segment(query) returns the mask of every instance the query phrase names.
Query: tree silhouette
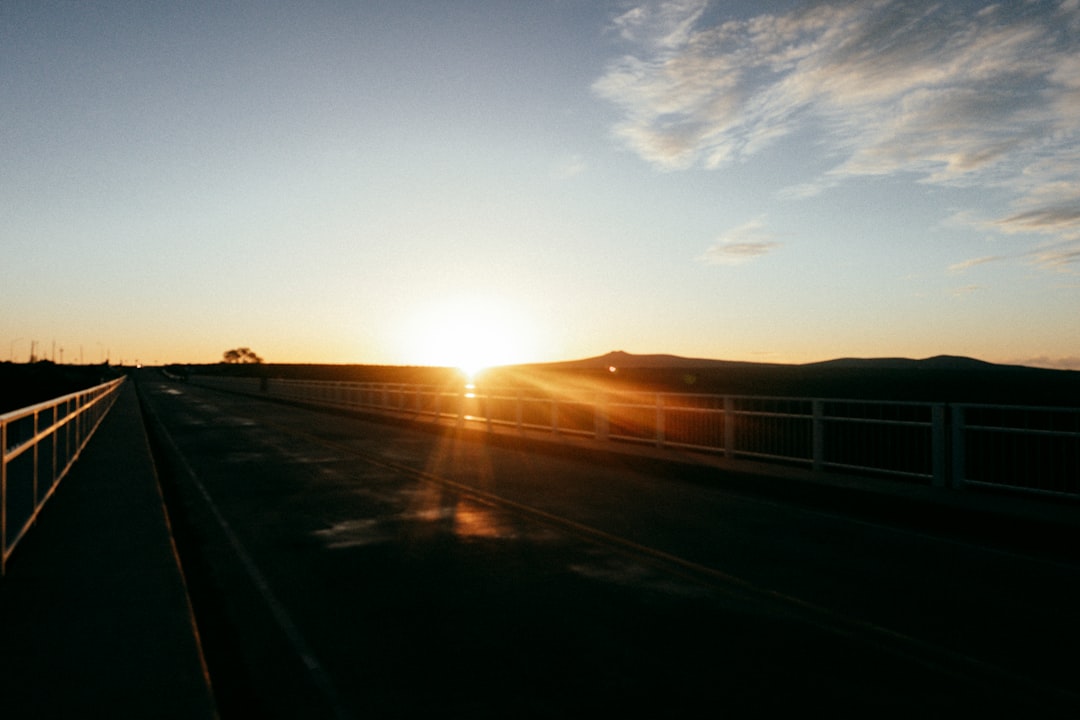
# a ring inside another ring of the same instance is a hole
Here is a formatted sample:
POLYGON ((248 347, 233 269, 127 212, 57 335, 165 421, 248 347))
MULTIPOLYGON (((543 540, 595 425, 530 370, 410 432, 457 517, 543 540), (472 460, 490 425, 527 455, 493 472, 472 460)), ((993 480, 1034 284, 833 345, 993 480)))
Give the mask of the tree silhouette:
POLYGON ((223 355, 223 362, 229 364, 259 364, 264 360, 260 357, 249 348, 245 347, 227 350, 223 355))

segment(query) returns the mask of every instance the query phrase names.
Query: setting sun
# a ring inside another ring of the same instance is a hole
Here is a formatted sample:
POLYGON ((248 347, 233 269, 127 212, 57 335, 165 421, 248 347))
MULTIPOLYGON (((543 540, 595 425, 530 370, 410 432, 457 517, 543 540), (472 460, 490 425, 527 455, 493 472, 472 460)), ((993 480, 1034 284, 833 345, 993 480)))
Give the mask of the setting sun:
POLYGON ((511 309, 500 299, 463 297, 445 300, 417 315, 405 341, 413 363, 425 365, 456 367, 471 377, 484 368, 531 360, 535 342, 526 319, 511 309))

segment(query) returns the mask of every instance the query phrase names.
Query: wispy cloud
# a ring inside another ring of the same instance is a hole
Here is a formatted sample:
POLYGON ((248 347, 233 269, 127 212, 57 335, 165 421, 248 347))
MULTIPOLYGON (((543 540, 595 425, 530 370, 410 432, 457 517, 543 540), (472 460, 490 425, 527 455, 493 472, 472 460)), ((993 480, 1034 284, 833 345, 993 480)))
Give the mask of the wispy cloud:
POLYGON ((623 13, 616 18, 613 23, 624 39, 635 42, 640 42, 657 49, 681 46, 690 38, 692 27, 708 5, 708 0, 668 0, 664 2, 640 5, 623 13))
POLYGON ((934 0, 864 0, 805 4, 787 13, 713 22, 705 0, 647 3, 620 16, 615 25, 632 50, 609 66, 593 90, 622 109, 616 135, 645 160, 666 171, 696 166, 713 168, 751 156, 800 127, 813 127, 823 134, 823 147, 839 159, 819 180, 790 190, 792 195, 812 195, 850 177, 907 173, 925 183, 991 187, 1011 195, 1013 208, 994 222, 1001 232, 1047 234, 1062 239, 1080 239, 1080 152, 1075 147, 1080 136, 1080 1, 986 4, 982 7, 934 0))
POLYGON ((1076 203, 1070 206, 1045 207, 1016 214, 1001 220, 1001 224, 1037 230, 1065 228, 1071 228, 1080 226, 1080 198, 1076 203))
MULTIPOLYGON (((944 225, 970 228, 1008 234, 1038 234, 1046 236, 1046 241, 1010 254, 979 257, 956 263, 948 267, 949 272, 958 273, 980 264, 1005 260, 1019 260, 1047 271, 1080 276, 1080 206, 1077 201, 1056 203, 1056 199, 1067 195, 1070 190, 1051 184, 1041 189, 1038 195, 1043 198, 1043 203, 1030 197, 1017 204, 1034 206, 1038 209, 1023 210, 1003 218, 988 220, 970 212, 959 212, 944 221, 944 225)), ((1076 198, 1080 198, 1080 185, 1073 189, 1076 198)))
POLYGON ((1065 245, 1038 249, 1032 253, 1034 263, 1044 269, 1076 275, 1080 274, 1075 268, 1080 265, 1080 243, 1072 243, 1065 245))
POLYGON ((954 273, 961 273, 975 266, 1004 260, 1005 256, 983 256, 966 260, 949 266, 948 271, 954 273))
POLYGON ((984 286, 973 284, 955 288, 953 289, 952 294, 955 297, 963 297, 984 289, 984 286))
POLYGON ((718 265, 741 265, 772 251, 780 245, 775 239, 774 235, 766 230, 762 219, 756 219, 728 231, 718 238, 715 243, 706 250, 699 260, 707 264, 718 265))

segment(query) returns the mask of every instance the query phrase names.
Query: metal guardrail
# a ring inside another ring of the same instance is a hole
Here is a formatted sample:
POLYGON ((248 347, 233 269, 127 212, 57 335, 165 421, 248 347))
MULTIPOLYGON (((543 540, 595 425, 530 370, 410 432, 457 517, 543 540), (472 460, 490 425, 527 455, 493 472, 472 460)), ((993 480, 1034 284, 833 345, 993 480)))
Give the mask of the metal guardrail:
POLYGON ((94 387, 0 415, 0 576, 5 572, 7 563, 14 549, 34 524, 45 503, 50 499, 113 404, 124 377, 94 387))
POLYGON ((1036 494, 1080 497, 1080 408, 991 406, 964 404, 954 406, 952 474, 963 485, 979 487, 1019 487, 1036 494))
POLYGON ((442 387, 417 385, 194 376, 191 381, 211 387, 348 410, 388 412, 398 415, 452 420, 493 430, 496 426, 592 439, 650 444, 662 448, 680 448, 738 458, 807 467, 813 470, 871 474, 941 487, 962 488, 994 487, 1040 494, 1080 497, 1080 408, 1049 408, 935 403, 636 392, 560 393, 500 388, 442 387))

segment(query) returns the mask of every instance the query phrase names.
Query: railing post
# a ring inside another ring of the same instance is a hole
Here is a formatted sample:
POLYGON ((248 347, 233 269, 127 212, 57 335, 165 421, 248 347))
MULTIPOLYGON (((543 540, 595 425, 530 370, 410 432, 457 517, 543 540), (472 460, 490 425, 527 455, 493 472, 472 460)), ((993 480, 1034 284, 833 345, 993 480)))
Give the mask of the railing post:
POLYGON ((656 393, 655 437, 656 447, 661 448, 665 445, 666 434, 665 429, 665 420, 664 397, 662 393, 656 393))
POLYGON ((72 416, 72 406, 73 402, 69 400, 65 407, 66 417, 70 419, 65 426, 64 439, 64 459, 65 465, 70 465, 72 453, 71 449, 72 441, 72 435, 75 429, 76 418, 72 416))
POLYGON ((812 469, 819 472, 824 466, 825 444, 824 402, 821 400, 812 400, 812 469))
POLYGON ((931 449, 932 487, 946 487, 947 481, 946 414, 946 407, 940 404, 932 405, 931 449))
POLYGON ((35 513, 37 508, 37 493, 39 470, 39 451, 40 443, 38 442, 39 424, 39 417, 40 411, 37 410, 33 412, 33 431, 32 438, 33 445, 32 460, 33 469, 32 482, 32 506, 35 513))
POLYGON ((522 434, 524 430, 523 425, 523 410, 524 404, 523 391, 519 388, 516 392, 516 406, 515 410, 516 414, 516 427, 519 434, 522 434))
POLYGON ((551 401, 551 422, 552 432, 555 436, 559 434, 558 413, 558 404, 556 396, 552 396, 551 401))
POLYGON ((7 450, 8 446, 7 433, 7 423, 0 421, 0 577, 6 573, 7 545, 7 450))
POLYGON ((735 410, 735 405, 734 398, 726 395, 723 400, 724 436, 724 455, 729 459, 734 457, 736 437, 735 410))
POLYGON ((60 470, 58 466, 58 450, 57 446, 59 441, 59 431, 57 424, 60 418, 58 406, 54 404, 53 411, 53 419, 51 444, 52 450, 52 466, 51 475, 49 483, 49 489, 51 490, 55 482, 57 476, 60 470))
POLYGON ((80 457, 83 447, 85 438, 89 432, 89 427, 93 425, 86 409, 86 398, 82 395, 78 395, 76 401, 76 411, 78 414, 78 425, 76 441, 75 457, 80 457))
POLYGON ((961 405, 952 406, 951 450, 952 458, 952 471, 950 479, 950 486, 958 489, 963 488, 966 479, 965 436, 965 408, 961 405))
POLYGON ((597 393, 594 408, 594 436, 597 441, 605 441, 609 440, 610 429, 609 416, 609 406, 608 395, 605 393, 597 393))

